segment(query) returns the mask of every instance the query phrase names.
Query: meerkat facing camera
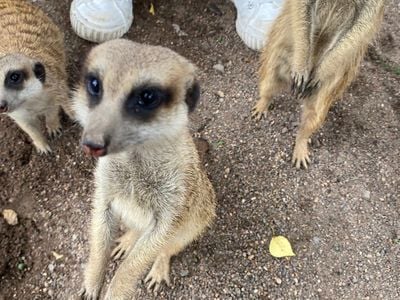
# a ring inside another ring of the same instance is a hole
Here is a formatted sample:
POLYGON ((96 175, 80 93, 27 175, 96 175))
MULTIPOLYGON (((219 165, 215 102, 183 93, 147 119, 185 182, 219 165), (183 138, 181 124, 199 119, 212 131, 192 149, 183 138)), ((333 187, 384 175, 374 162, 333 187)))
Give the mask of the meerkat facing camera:
POLYGON ((134 295, 136 283, 148 266, 153 265, 145 280, 150 288, 159 289, 161 282, 169 283, 170 258, 178 253, 201 234, 215 217, 215 196, 213 188, 201 166, 200 160, 188 128, 188 111, 192 111, 199 98, 199 88, 195 75, 195 67, 187 60, 171 50, 162 47, 143 45, 126 40, 113 40, 95 47, 89 54, 83 69, 83 76, 74 96, 74 105, 77 118, 83 126, 82 143, 85 153, 99 158, 95 173, 95 187, 90 234, 90 255, 84 274, 84 285, 81 295, 82 299, 97 299, 100 293, 109 256, 125 257, 115 274, 107 291, 106 299, 130 299, 134 295), (111 246, 119 219, 129 230, 119 239, 120 243, 111 254, 111 246))
POLYGON ((340 97, 355 77, 364 54, 370 42, 381 24, 385 0, 287 0, 281 14, 273 24, 266 44, 261 55, 261 61, 259 87, 260 98, 253 110, 253 118, 261 119, 271 102, 273 96, 292 81, 292 91, 299 97, 304 99, 301 121, 296 140, 292 161, 298 169, 303 165, 306 169, 310 162, 308 147, 308 141, 312 134, 323 124, 331 104, 340 97))
POLYGON ((39 116, 45 116, 48 133, 52 136, 60 134, 61 127, 59 117, 60 105, 72 119, 72 113, 68 103, 68 95, 67 76, 65 66, 64 39, 60 29, 38 8, 24 1, 0 0, 0 113, 6 113, 29 135, 38 151, 43 154, 49 152, 50 148, 40 128, 39 116))

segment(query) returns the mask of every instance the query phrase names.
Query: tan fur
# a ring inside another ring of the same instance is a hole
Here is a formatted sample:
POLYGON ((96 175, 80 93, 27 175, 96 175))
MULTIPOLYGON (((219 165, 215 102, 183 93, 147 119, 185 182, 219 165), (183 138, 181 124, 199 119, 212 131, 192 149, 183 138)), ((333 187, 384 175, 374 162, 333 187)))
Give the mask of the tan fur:
POLYGON ((46 123, 49 134, 60 134, 59 109, 60 105, 71 116, 71 112, 68 106, 68 95, 67 76, 65 66, 64 39, 60 30, 40 9, 22 0, 0 0, 0 101, 5 100, 9 102, 11 110, 8 115, 32 138, 34 144, 39 152, 49 152, 50 148, 44 136, 41 132, 38 117, 43 114, 46 118, 46 123), (8 70, 24 69, 29 76, 24 85, 24 89, 18 92, 8 90, 3 84, 8 70), (41 63, 45 66, 46 78, 44 84, 35 78, 32 69, 35 63, 41 63))
POLYGON ((215 214, 215 196, 211 183, 202 169, 199 157, 188 129, 188 108, 185 102, 187 91, 195 82, 195 67, 184 58, 166 48, 142 45, 125 40, 114 40, 95 47, 90 53, 85 64, 83 80, 75 92, 74 103, 77 116, 84 128, 83 139, 102 143, 108 138, 107 155, 99 158, 95 173, 95 188, 90 235, 90 255, 84 274, 83 299, 97 299, 102 286, 109 254, 117 258, 124 257, 110 284, 105 299, 131 299, 135 293, 137 282, 152 262, 153 266, 145 280, 148 284, 149 289, 158 290, 162 281, 169 283, 169 268, 171 256, 176 255, 201 234, 212 221, 215 214), (166 105, 161 106, 153 117, 145 121, 125 114, 124 105, 129 94, 144 83, 168 88, 173 91, 173 99, 166 105), (103 96, 96 105, 90 105, 90 100, 86 88, 85 75, 95 71, 102 82, 103 96), (119 244, 111 254, 111 246, 120 219, 128 230, 119 240, 119 244))
POLYGON ((310 161, 307 143, 310 137, 322 124, 332 103, 339 98, 356 76, 361 61, 368 45, 378 29, 383 15, 384 0, 287 0, 280 15, 272 26, 267 43, 261 55, 261 61, 259 87, 260 98, 253 110, 253 118, 261 119, 271 102, 273 96, 292 81, 292 90, 298 96, 304 99, 304 104, 299 131, 297 135, 292 162, 299 168, 303 165, 306 169, 310 161))

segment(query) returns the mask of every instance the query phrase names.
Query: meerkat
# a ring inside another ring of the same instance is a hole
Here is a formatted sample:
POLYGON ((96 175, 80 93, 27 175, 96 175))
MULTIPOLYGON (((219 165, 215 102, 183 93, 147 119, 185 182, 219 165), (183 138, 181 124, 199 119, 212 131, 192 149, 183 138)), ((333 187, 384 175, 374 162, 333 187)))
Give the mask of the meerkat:
POLYGON ((188 128, 188 112, 193 111, 200 94, 194 65, 180 55, 166 48, 139 44, 128 40, 118 39, 101 44, 90 51, 83 68, 83 76, 73 96, 73 103, 77 119, 83 125, 82 144, 85 153, 98 158, 95 174, 95 188, 90 233, 90 254, 84 273, 84 285, 80 295, 81 299, 98 299, 102 286, 107 262, 110 255, 115 258, 124 257, 111 282, 106 294, 106 299, 131 299, 135 293, 137 281, 153 262, 152 268, 145 279, 149 288, 157 291, 164 280, 169 285, 170 259, 203 233, 215 217, 215 192, 206 174, 202 169, 200 160, 188 128), (120 220, 128 230, 119 240, 119 245, 111 252, 111 246, 120 220))
POLYGON ((283 88, 292 84, 292 90, 296 97, 303 99, 303 107, 300 125, 297 135, 293 154, 292 163, 299 169, 302 165, 305 169, 310 162, 308 146, 308 142, 311 136, 323 123, 330 107, 343 93, 356 76, 365 51, 379 28, 383 17, 384 0, 287 0, 280 15, 274 23, 269 34, 267 41, 261 55, 261 66, 259 70, 259 99, 252 111, 252 116, 258 120, 262 118, 269 106, 273 96, 283 88))
POLYGON ((59 112, 61 106, 68 115, 73 118, 72 112, 68 102, 68 95, 67 76, 65 64, 64 39, 62 32, 45 14, 42 10, 24 1, 0 0, 0 113, 8 114, 19 126, 23 130, 28 134, 39 153, 47 153, 51 150, 45 137, 40 128, 40 115, 45 117, 47 130, 50 136, 58 136, 61 131, 59 112))

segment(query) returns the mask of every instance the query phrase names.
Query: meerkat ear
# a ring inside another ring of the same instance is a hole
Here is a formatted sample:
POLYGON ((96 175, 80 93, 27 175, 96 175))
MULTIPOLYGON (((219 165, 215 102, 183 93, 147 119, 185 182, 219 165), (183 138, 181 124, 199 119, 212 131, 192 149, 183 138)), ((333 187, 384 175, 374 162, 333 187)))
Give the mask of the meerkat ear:
POLYGON ((199 100, 200 96, 200 86, 197 80, 194 80, 191 86, 187 89, 185 102, 187 103, 189 109, 189 113, 193 112, 199 100))
POLYGON ((33 71, 37 79, 43 83, 45 82, 46 78, 46 72, 45 68, 43 64, 39 62, 37 62, 34 64, 33 71))

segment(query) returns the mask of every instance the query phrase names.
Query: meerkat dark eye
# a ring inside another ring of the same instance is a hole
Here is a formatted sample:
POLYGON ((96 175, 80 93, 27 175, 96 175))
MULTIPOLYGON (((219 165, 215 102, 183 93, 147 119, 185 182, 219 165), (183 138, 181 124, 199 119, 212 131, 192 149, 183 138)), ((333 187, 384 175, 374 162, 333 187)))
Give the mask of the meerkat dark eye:
POLYGON ((5 79, 5 86, 8 88, 15 89, 20 89, 26 76, 24 71, 9 71, 5 79))
POLYGON ((90 97, 90 105, 94 105, 98 104, 101 98, 102 94, 102 85, 101 81, 98 77, 93 75, 89 75, 86 79, 86 87, 88 94, 90 97))
POLYGON ((150 118, 161 105, 169 102, 171 98, 171 94, 169 90, 161 87, 155 86, 150 86, 146 85, 144 86, 135 88, 128 97, 125 103, 125 110, 128 114, 142 119, 146 119, 150 118))
POLYGON ((9 78, 11 80, 9 81, 13 83, 17 83, 21 82, 22 76, 20 73, 15 72, 11 74, 9 78))
POLYGON ((101 89, 100 82, 97 78, 93 77, 89 79, 87 83, 87 89, 90 95, 96 97, 98 97, 100 94, 101 89))
POLYGON ((162 98, 158 90, 146 89, 145 88, 140 94, 138 98, 137 105, 141 107, 148 110, 154 109, 160 105, 162 98))

